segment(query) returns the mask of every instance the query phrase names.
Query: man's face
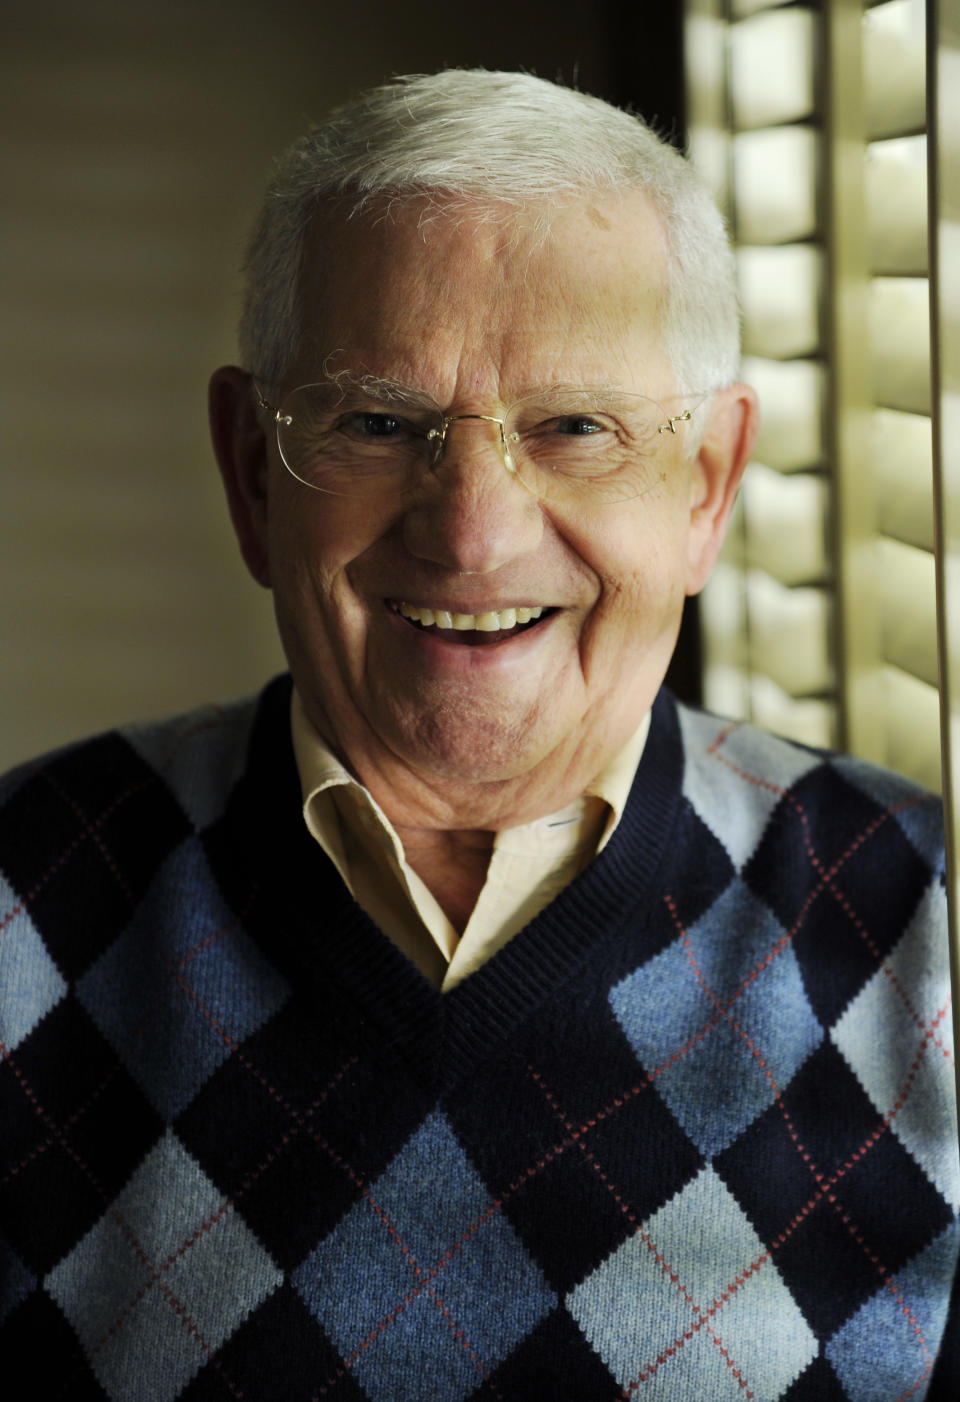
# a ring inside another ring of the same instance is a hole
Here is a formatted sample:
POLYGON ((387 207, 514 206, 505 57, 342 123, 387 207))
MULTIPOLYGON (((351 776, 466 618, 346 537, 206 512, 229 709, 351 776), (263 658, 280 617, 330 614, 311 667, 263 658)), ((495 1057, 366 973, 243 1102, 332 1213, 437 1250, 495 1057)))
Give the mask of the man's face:
MULTIPOLYGON (((557 805, 582 789, 636 728, 655 696, 675 643, 684 596, 702 585, 707 527, 697 516, 708 487, 683 429, 660 437, 656 485, 637 499, 593 502, 589 492, 539 500, 505 469, 494 425, 469 421, 451 424, 443 457, 406 499, 335 496, 312 490, 288 475, 268 434, 263 580, 274 590, 279 627, 297 687, 317 728, 374 792, 412 796, 441 822, 470 812, 474 825, 497 826, 557 805), (401 605, 475 616, 519 607, 544 609, 536 625, 497 636, 440 631, 404 616, 401 605)), ((555 210, 546 236, 535 227, 539 215, 482 223, 470 211, 423 220, 417 203, 351 221, 327 214, 307 248, 304 345, 281 391, 341 371, 386 379, 428 394, 448 414, 500 415, 516 400, 555 384, 611 387, 663 401, 678 392, 661 346, 666 244, 658 215, 643 195, 633 193, 555 210)))

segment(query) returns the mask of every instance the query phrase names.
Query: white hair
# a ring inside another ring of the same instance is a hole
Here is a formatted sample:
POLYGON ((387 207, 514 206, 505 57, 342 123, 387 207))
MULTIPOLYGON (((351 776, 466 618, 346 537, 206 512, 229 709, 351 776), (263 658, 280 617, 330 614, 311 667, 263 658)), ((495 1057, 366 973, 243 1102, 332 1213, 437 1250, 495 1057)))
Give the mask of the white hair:
POLYGON ((582 195, 641 189, 649 195, 665 222, 669 253, 664 345, 682 393, 708 392, 734 380, 739 362, 739 326, 733 261, 722 218, 686 159, 637 118, 599 99, 523 73, 451 69, 435 74, 402 77, 362 93, 312 128, 281 157, 250 242, 245 263, 246 292, 240 328, 240 353, 246 367, 265 383, 278 384, 297 354, 302 333, 301 268, 305 237, 321 201, 343 196, 352 215, 382 197, 431 201, 441 210, 478 202, 523 212, 531 205, 544 207, 582 195))

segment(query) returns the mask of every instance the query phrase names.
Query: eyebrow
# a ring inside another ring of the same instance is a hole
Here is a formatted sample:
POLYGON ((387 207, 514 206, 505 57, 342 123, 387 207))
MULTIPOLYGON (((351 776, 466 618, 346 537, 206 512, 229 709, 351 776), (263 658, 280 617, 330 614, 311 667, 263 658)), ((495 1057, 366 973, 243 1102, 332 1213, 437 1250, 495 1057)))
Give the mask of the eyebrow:
POLYGON ((329 383, 344 391, 351 391, 385 403, 396 404, 412 408, 439 410, 439 406, 432 396, 423 391, 394 380, 372 374, 358 375, 348 369, 326 375, 324 381, 329 383))
MULTIPOLYGON (((437 401, 424 391, 392 379, 371 374, 356 374, 348 369, 326 375, 325 380, 345 391, 352 391, 386 403, 415 408, 443 411, 437 401)), ((591 404, 600 409, 605 407, 615 408, 633 399, 647 397, 609 384, 579 384, 561 382, 540 387, 522 394, 505 407, 528 400, 539 400, 548 404, 561 402, 570 395, 589 397, 591 404)))

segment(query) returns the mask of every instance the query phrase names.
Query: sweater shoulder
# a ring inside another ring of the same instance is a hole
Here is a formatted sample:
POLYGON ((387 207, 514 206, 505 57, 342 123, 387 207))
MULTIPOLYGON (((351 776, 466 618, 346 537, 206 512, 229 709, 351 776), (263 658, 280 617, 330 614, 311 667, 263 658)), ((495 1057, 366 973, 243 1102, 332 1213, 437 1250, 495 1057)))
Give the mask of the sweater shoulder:
POLYGON ((123 803, 125 795, 137 789, 161 787, 174 800, 195 829, 200 830, 216 818, 244 769, 260 698, 253 696, 225 704, 208 704, 164 718, 122 725, 41 755, 0 776, 0 810, 11 804, 35 812, 33 804, 24 802, 26 795, 55 791, 72 804, 101 811, 112 803, 123 803))
POLYGON ((258 697, 249 697, 224 705, 206 705, 160 722, 125 726, 118 732, 120 737, 163 782, 198 831, 204 829, 219 816, 230 794, 244 772, 258 705, 258 697))
POLYGON ((943 816, 940 800, 903 776, 850 755, 808 747, 766 732, 748 723, 726 720, 679 703, 677 708, 684 753, 683 794, 701 820, 723 844, 737 867, 742 867, 757 850, 773 818, 789 812, 810 835, 845 824, 867 832, 891 820, 931 871, 942 873, 944 866, 943 816))

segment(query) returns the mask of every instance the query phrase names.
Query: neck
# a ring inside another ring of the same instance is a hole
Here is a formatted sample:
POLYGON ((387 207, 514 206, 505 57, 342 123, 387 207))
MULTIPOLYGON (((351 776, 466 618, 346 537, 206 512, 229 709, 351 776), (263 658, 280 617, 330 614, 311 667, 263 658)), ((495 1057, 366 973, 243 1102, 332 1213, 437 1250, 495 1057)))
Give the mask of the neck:
POLYGON ((485 882, 494 836, 492 831, 476 829, 446 831, 398 827, 397 832, 402 842, 408 863, 430 890, 458 934, 463 933, 485 882))

